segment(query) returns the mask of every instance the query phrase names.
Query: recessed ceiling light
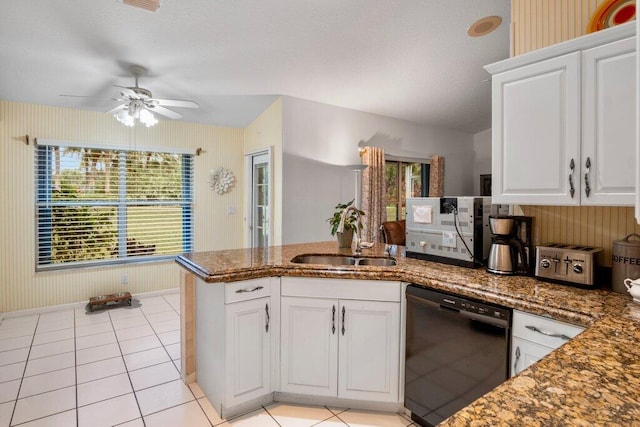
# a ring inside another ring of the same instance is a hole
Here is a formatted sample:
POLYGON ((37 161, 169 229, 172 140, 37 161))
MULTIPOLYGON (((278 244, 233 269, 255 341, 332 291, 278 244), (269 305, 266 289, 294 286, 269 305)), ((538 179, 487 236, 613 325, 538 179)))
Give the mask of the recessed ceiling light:
POLYGON ((498 16, 489 16, 480 19, 471 25, 467 30, 468 35, 471 37, 477 37, 486 35, 490 33, 499 27, 502 21, 502 18, 498 16))

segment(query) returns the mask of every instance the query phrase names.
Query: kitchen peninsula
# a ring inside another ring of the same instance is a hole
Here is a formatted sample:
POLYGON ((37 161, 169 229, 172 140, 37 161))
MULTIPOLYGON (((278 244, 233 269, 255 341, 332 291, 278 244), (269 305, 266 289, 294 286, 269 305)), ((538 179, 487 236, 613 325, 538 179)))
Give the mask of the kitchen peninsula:
MULTIPOLYGON (((196 381, 194 340, 197 328, 208 328, 212 325, 195 322, 195 282, 224 290, 239 281, 268 278, 360 279, 353 282, 369 281, 418 283, 433 289, 488 302, 586 327, 584 332, 545 358, 446 420, 442 425, 634 425, 640 418, 640 305, 632 302, 630 297, 603 290, 585 290, 542 282, 530 277, 506 277, 489 274, 482 269, 470 269, 407 258, 400 252, 392 254, 397 261, 397 266, 340 265, 336 266, 291 263, 293 257, 303 254, 351 254, 350 250, 339 250, 335 241, 254 249, 244 249, 184 254, 176 260, 186 271, 182 274, 181 292, 183 348, 182 371, 186 382, 196 381)), ((384 244, 364 251, 363 256, 384 257, 384 244)))

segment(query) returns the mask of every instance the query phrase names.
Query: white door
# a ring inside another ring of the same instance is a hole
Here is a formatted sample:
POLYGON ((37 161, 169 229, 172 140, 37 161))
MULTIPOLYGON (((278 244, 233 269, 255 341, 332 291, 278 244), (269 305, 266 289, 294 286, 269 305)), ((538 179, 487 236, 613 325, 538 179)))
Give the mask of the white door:
POLYGON ((583 51, 583 101, 582 184, 581 201, 583 205, 624 205, 633 206, 635 199, 635 160, 634 156, 636 132, 636 75, 635 38, 630 38, 583 51))
POLYGON ((253 248, 258 247, 267 247, 270 243, 270 205, 271 177, 270 152, 266 151, 247 155, 247 166, 250 171, 248 178, 249 187, 247 192, 248 196, 247 222, 248 232, 248 246, 253 248))
POLYGON ((532 365, 553 351, 553 348, 536 343, 517 337, 513 337, 512 341, 511 368, 511 376, 515 376, 525 369, 532 365))
POLYGON ((226 331, 225 345, 226 351, 226 393, 225 406, 233 406, 264 395, 271 392, 270 380, 271 364, 270 356, 271 316, 270 298, 266 297, 225 305, 226 331))
POLYGON ((498 74, 492 77, 492 203, 513 203, 552 205, 578 205, 580 197, 580 53, 576 52, 498 74))
POLYGON ((338 365, 338 396, 342 398, 363 399, 375 401, 398 401, 399 391, 400 312, 400 303, 350 300, 340 300, 340 331, 338 365))
POLYGON ((338 301, 333 299, 281 297, 281 392, 309 394, 319 396, 337 396, 337 357, 339 325, 338 310, 338 301))

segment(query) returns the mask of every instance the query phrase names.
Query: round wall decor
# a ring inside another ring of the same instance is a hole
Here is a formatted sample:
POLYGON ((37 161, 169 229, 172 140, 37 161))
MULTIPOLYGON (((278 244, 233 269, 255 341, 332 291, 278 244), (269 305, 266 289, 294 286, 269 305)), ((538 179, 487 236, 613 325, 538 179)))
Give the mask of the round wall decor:
POLYGON ((216 170, 212 169, 210 172, 210 177, 209 182, 211 189, 215 191, 219 194, 224 194, 231 190, 235 181, 235 177, 231 171, 223 167, 218 167, 216 170))

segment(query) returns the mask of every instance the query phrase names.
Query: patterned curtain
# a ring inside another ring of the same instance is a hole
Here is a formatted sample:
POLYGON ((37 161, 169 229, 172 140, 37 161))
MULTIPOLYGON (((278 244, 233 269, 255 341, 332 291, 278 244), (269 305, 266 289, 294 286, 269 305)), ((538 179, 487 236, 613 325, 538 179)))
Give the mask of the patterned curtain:
POLYGON ((441 156, 433 156, 430 161, 429 196, 432 197, 443 197, 444 193, 445 159, 441 156))
POLYGON ((363 224, 364 225, 362 237, 362 241, 371 242, 381 242, 380 226, 386 219, 385 209, 386 203, 385 170, 384 150, 372 147, 364 147, 362 158, 362 164, 369 166, 362 172, 362 209, 365 213, 363 224))

